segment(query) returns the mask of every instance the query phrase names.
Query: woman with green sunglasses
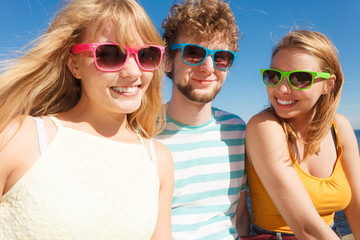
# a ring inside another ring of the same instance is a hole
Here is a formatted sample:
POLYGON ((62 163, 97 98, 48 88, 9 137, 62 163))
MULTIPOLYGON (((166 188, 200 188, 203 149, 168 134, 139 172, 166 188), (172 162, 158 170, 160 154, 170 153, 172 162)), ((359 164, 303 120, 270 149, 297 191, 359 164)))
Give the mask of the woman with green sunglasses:
POLYGON ((261 69, 262 79, 266 87, 271 106, 251 118, 246 129, 246 169, 248 175, 254 234, 281 234, 283 238, 312 239, 339 239, 340 234, 334 224, 334 215, 336 211, 344 210, 355 238, 360 240, 360 179, 360 165, 359 152, 354 132, 348 120, 343 116, 336 113, 343 83, 343 76, 336 50, 331 41, 321 33, 304 30, 297 30, 287 34, 276 47, 272 56, 270 69, 261 69))

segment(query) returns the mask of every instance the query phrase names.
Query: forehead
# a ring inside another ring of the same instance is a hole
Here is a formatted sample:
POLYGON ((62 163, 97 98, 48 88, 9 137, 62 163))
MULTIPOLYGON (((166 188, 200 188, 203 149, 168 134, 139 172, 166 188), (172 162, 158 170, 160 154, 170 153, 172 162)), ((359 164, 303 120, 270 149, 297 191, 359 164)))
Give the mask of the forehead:
POLYGON ((179 43, 186 43, 195 44, 214 50, 220 49, 229 50, 229 44, 227 44, 227 41, 225 41, 224 37, 220 35, 217 36, 213 39, 207 39, 203 41, 196 41, 194 37, 183 35, 179 35, 176 42, 179 43))
POLYGON ((303 50, 295 48, 284 48, 286 49, 282 49, 275 54, 271 62, 271 68, 275 68, 284 71, 302 70, 311 71, 319 71, 320 69, 320 65, 317 57, 314 56, 303 50))
POLYGON ((105 22, 94 25, 96 26, 91 25, 86 29, 84 34, 83 41, 88 42, 109 42, 118 43, 121 45, 126 45, 130 46, 139 45, 143 45, 143 41, 140 36, 136 27, 134 24, 128 24, 125 28, 121 28, 109 20, 105 22), (127 34, 122 33, 126 31, 127 34))

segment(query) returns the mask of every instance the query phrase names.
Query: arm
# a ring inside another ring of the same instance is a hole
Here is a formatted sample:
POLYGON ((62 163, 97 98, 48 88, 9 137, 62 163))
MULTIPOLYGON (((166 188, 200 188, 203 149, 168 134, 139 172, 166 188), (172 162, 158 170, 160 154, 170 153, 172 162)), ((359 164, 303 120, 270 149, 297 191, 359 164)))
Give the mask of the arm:
POLYGON ((282 128, 276 119, 271 113, 264 111, 252 118, 247 125, 246 134, 246 147, 247 159, 254 167, 260 179, 275 205, 282 216, 294 233, 300 239, 315 239, 320 240, 339 239, 336 235, 322 219, 317 212, 305 188, 297 174, 290 159, 286 137, 282 128))
POLYGON ((249 211, 247 205, 247 191, 245 190, 241 192, 240 193, 240 197, 236 212, 236 226, 239 237, 240 236, 248 235, 249 234, 250 226, 250 218, 249 211))
POLYGON ((0 132, 0 188, 0 202, 1 202, 2 197, 11 187, 8 181, 9 175, 16 169, 16 165, 14 160, 13 162, 14 155, 16 152, 14 148, 16 146, 15 145, 11 143, 14 142, 13 139, 16 135, 17 134, 17 130, 15 129, 19 129, 19 125, 14 121, 11 122, 6 126, 4 130, 0 132))
POLYGON ((354 236, 358 240, 360 239, 360 179, 359 177, 360 173, 360 162, 359 151, 355 135, 353 129, 350 124, 348 120, 343 116, 336 114, 336 120, 339 138, 340 142, 343 147, 343 155, 342 160, 343 168, 351 188, 351 199, 350 203, 346 209, 345 208, 345 213, 354 236))
POLYGON ((2 196, 12 188, 16 183, 34 163, 40 155, 39 150, 35 123, 32 117, 24 117, 19 115, 8 124, 0 133, 0 194, 0 202, 2 196))
POLYGON ((151 239, 152 240, 167 240, 171 239, 171 209, 173 192, 174 182, 174 169, 172 156, 169 150, 162 144, 156 141, 154 141, 156 151, 157 161, 159 180, 160 182, 159 199, 158 216, 155 231, 151 239))

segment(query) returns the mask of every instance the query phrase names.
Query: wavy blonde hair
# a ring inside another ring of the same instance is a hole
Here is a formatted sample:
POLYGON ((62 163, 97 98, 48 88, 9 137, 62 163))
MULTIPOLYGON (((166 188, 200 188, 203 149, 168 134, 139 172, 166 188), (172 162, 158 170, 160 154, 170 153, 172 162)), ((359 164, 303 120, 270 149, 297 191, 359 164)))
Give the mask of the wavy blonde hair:
MULTIPOLYGON (((170 54, 170 46, 176 42, 179 35, 191 36, 196 41, 201 42, 205 39, 210 42, 220 37, 222 41, 227 43, 231 51, 237 52, 238 50, 239 30, 236 24, 234 15, 228 3, 223 0, 182 0, 181 4, 174 4, 171 8, 167 18, 162 22, 162 27, 164 31, 162 35, 167 45, 166 51, 169 56, 174 57, 170 54)), ((168 77, 171 78, 171 73, 167 73, 168 77)))
MULTIPOLYGON (((336 75, 336 80, 334 86, 328 94, 321 95, 314 107, 314 116, 308 124, 305 130, 302 141, 304 145, 304 154, 303 161, 308 155, 319 153, 321 142, 329 131, 334 120, 335 113, 339 104, 344 78, 338 57, 338 51, 329 38, 319 32, 304 30, 295 30, 286 35, 276 46, 272 55, 272 59, 282 49, 294 48, 299 49, 315 57, 319 63, 322 72, 330 73, 336 75)), ((279 117, 272 107, 272 111, 280 121, 287 136, 288 142, 293 143, 297 138, 292 126, 284 119, 279 117)))
MULTIPOLYGON (((62 112, 70 109, 77 104, 81 96, 81 84, 71 73, 67 67, 67 61, 69 57, 71 47, 80 43, 86 30, 90 29, 92 36, 96 36, 96 31, 107 22, 112 21, 116 28, 119 45, 125 44, 130 46, 134 45, 134 34, 129 33, 129 26, 135 26, 141 39, 147 44, 164 45, 163 41, 143 8, 134 0, 75 0, 66 2, 58 13, 49 27, 46 33, 41 36, 33 43, 31 48, 23 57, 3 62, 0 77, 0 132, 17 115, 25 115, 40 116, 62 112)), ((164 110, 162 106, 163 66, 155 70, 149 86, 143 98, 140 108, 135 112, 127 115, 129 126, 145 137, 150 138, 162 130, 164 123, 164 110)))

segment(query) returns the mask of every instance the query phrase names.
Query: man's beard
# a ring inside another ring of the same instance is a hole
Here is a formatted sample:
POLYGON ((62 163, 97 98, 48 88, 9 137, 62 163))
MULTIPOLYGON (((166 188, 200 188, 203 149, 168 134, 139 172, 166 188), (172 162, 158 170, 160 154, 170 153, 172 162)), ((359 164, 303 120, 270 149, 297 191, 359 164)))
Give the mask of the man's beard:
POLYGON ((194 90, 190 85, 183 86, 179 84, 175 84, 177 88, 185 97, 194 102, 199 103, 208 103, 214 100, 214 99, 221 89, 221 86, 217 85, 213 88, 212 92, 208 94, 205 94, 197 93, 195 88, 194 90))

